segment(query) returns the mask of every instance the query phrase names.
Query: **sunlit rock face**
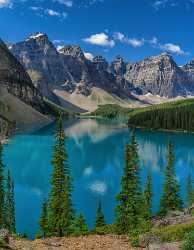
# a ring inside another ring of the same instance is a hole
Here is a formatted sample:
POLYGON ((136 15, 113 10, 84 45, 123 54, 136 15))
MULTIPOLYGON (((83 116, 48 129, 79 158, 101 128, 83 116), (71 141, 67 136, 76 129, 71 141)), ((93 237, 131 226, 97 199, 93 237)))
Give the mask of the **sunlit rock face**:
MULTIPOLYGON (((39 91, 35 88, 29 76, 26 72, 23 67, 20 63, 10 52, 5 44, 0 39, 0 88, 6 88, 8 91, 10 93, 17 97, 21 100, 30 105, 43 112, 44 106, 42 99, 42 96, 39 91)), ((1 96, 1 100, 4 98, 1 96)), ((1 94, 2 95, 3 92, 0 92, 1 94)))
POLYGON ((182 67, 182 68, 192 79, 193 81, 194 79, 194 57, 192 60, 182 67))
POLYGON ((121 56, 117 56, 113 62, 111 63, 110 68, 111 73, 117 76, 119 76, 124 77, 124 76, 126 72, 126 63, 122 57, 121 56))
POLYGON ((164 96, 166 97, 185 96, 187 93, 187 91, 190 87, 190 83, 189 85, 190 80, 188 76, 174 61, 171 56, 167 53, 162 53, 161 55, 148 58, 137 63, 132 64, 128 64, 125 77, 129 81, 134 85, 137 86, 143 90, 143 93, 147 93, 149 92, 154 95, 164 96))

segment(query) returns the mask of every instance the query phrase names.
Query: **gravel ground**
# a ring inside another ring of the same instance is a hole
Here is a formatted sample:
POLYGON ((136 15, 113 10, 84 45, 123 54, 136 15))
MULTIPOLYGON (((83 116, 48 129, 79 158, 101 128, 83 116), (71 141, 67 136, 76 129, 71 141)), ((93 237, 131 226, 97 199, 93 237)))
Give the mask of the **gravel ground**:
MULTIPOLYGON (((13 249, 18 250, 56 250, 54 249, 61 250, 131 250, 135 249, 130 246, 128 238, 124 236, 118 236, 110 235, 102 236, 92 235, 94 236, 77 237, 77 238, 73 237, 65 238, 54 238, 42 240, 38 240, 32 241, 22 240, 12 241, 10 245, 13 249)), ((141 250, 140 248, 136 248, 136 250, 141 250)))

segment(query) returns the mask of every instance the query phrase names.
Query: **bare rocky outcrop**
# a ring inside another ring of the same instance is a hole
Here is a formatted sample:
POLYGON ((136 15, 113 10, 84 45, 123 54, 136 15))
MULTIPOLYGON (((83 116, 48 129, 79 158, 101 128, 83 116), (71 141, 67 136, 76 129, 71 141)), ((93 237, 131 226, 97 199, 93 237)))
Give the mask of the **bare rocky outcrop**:
POLYGON ((4 241, 5 243, 9 243, 9 239, 10 235, 8 230, 6 229, 0 229, 0 240, 4 241))
POLYGON ((139 62, 132 64, 128 64, 127 67, 125 78, 129 81, 134 85, 139 87, 143 92, 145 94, 149 92, 154 95, 164 96, 167 97, 186 96, 188 92, 191 88, 190 87, 190 79, 188 75, 177 65, 169 53, 162 53, 161 55, 148 58, 139 62))
POLYGON ((121 56, 117 56, 113 61, 110 66, 110 72, 115 75, 117 76, 124 77, 124 76, 126 72, 126 63, 122 57, 121 56))
POLYGON ((184 211, 170 211, 165 217, 159 218, 161 217, 156 217, 152 219, 153 226, 154 228, 158 228, 164 226, 172 225, 176 225, 185 223, 194 222, 194 218, 192 212, 194 209, 194 203, 193 206, 192 206, 188 208, 184 209, 184 211))

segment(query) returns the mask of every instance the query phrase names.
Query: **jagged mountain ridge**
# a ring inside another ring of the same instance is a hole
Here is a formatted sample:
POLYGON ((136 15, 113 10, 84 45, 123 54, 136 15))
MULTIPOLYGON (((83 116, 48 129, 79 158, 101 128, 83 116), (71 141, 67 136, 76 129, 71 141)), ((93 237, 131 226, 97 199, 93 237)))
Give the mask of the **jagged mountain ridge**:
POLYGON ((49 40, 47 34, 36 33, 25 40, 25 41, 14 44, 10 47, 10 50, 22 64, 30 75, 33 82, 44 95, 55 100, 54 90, 64 91, 70 94, 76 94, 86 96, 90 96, 94 87, 102 89, 123 99, 133 99, 133 93, 143 95, 149 93, 160 96, 170 98, 178 96, 186 96, 189 94, 194 94, 194 73, 194 64, 190 63, 181 69, 167 52, 160 55, 151 57, 136 63, 126 63, 121 56, 117 56, 115 60, 110 64, 101 56, 97 56, 91 61, 86 58, 80 46, 68 45, 58 51, 53 44, 49 40))
POLYGON ((84 95, 89 95, 91 87, 99 87, 109 92, 117 93, 118 95, 129 96, 131 92, 126 88, 123 92, 123 82, 117 80, 114 76, 103 67, 103 63, 107 64, 102 57, 96 57, 93 62, 86 59, 83 52, 79 46, 74 46, 70 45, 66 46, 59 51, 57 51, 53 44, 49 40, 47 35, 39 33, 31 36, 24 41, 11 46, 10 49, 13 54, 23 65, 31 77, 35 85, 41 90, 43 94, 49 96, 46 92, 55 88, 61 88, 71 93, 75 91, 84 95), (40 79, 34 77, 33 73, 38 74, 40 79))
POLYGON ((171 55, 167 53, 163 53, 158 56, 154 56, 143 60, 137 63, 132 64, 128 64, 125 76, 126 79, 131 82, 134 86, 138 86, 143 92, 144 95, 148 92, 154 95, 164 96, 169 98, 179 96, 186 96, 188 92, 190 92, 194 90, 191 85, 191 80, 188 74, 176 64, 171 55))

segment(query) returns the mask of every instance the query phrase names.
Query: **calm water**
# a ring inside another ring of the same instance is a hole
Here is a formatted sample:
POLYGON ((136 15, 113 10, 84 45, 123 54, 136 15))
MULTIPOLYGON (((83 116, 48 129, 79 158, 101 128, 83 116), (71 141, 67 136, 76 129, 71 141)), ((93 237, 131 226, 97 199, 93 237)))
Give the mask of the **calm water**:
MULTIPOLYGON (((65 131, 68 136, 67 143, 67 148, 69 156, 69 161, 74 182, 73 202, 76 209, 84 214, 90 227, 94 224, 96 206, 99 200, 102 202, 107 223, 111 223, 114 217, 115 197, 119 190, 121 176, 122 176, 124 148, 129 139, 129 133, 128 129, 118 125, 105 122, 86 119, 87 120, 79 120, 69 121, 65 123, 65 131)), ((15 136, 12 140, 10 144, 5 147, 4 157, 6 165, 10 168, 15 180, 17 230, 21 233, 26 232, 31 239, 38 230, 38 222, 42 200, 47 196, 49 189, 49 183, 52 167, 50 163, 52 154, 52 149, 54 141, 54 126, 52 125, 37 132, 20 134, 15 136)), ((173 141, 175 145, 176 162, 175 162, 177 178, 181 185, 181 195, 185 197, 185 180, 190 172, 194 178, 194 135, 158 132, 149 132, 138 130, 137 137, 139 144, 140 161, 142 170, 141 174, 143 184, 147 173, 150 168, 154 179, 154 210, 157 210, 162 187, 164 169, 166 161, 166 145, 169 139, 173 141)))

